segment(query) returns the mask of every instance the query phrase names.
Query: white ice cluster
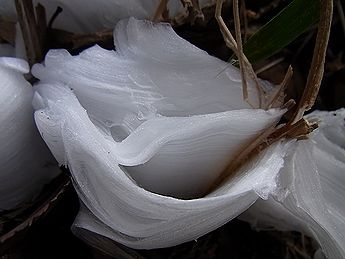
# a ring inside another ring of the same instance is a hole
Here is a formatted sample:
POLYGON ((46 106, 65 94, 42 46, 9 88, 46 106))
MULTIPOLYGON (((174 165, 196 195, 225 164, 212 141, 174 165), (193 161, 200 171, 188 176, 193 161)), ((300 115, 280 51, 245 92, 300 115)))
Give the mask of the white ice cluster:
POLYGON ((33 94, 33 90, 31 86, 24 78, 23 74, 29 72, 29 68, 26 61, 14 58, 10 58, 0 57, 0 108, 1 108, 0 121, 0 211, 14 208, 23 205, 24 202, 28 202, 39 192, 43 185, 51 180, 57 174, 57 167, 54 167, 54 160, 45 144, 40 137, 35 125, 33 115, 33 110, 31 105, 33 94))
MULTIPOLYGON (((132 18, 118 22, 123 17, 134 16, 138 18, 151 18, 159 0, 133 1, 98 1, 96 6, 93 1, 42 0, 50 16, 59 4, 65 10, 54 23, 59 28, 75 32, 90 32, 113 27, 117 23, 114 33, 116 51, 111 51, 95 46, 73 57, 65 50, 50 50, 42 63, 34 66, 31 73, 41 81, 32 90, 21 74, 28 72, 26 61, 10 58, 0 58, 0 104, 4 111, 0 116, 0 209, 9 209, 34 196, 44 183, 55 177, 54 169, 48 168, 52 161, 33 124, 31 102, 33 98, 36 124, 41 135, 58 162, 70 169, 74 185, 81 200, 81 208, 73 227, 76 234, 107 251, 107 245, 92 235, 99 235, 133 248, 147 249, 171 246, 195 239, 213 230, 246 211, 241 217, 259 228, 272 227, 281 230, 297 230, 315 238, 328 258, 345 258, 345 206, 343 200, 345 196, 345 109, 332 112, 315 112, 307 116, 307 120, 320 120, 320 127, 308 140, 292 141, 281 141, 271 146, 249 161, 215 190, 204 196, 208 189, 240 151, 267 129, 278 122, 285 111, 280 109, 254 109, 243 100, 241 78, 238 70, 202 51, 176 35, 168 24, 157 24, 132 18)), ((0 15, 16 20, 12 2, 4 1, 0 7, 0 15)), ((0 55, 17 55, 15 50, 7 45, 0 45, 0 55)), ((169 11, 176 15, 181 7, 180 1, 169 1, 169 11)), ((255 87, 249 83, 249 95, 253 104, 258 99, 255 87)), ((209 1, 201 1, 202 6, 209 1)))
POLYGON ((326 112, 316 111, 305 117, 311 121, 319 121, 321 127, 313 133, 308 140, 298 141, 295 145, 294 149, 286 160, 284 167, 280 174, 280 190, 277 195, 273 195, 267 200, 258 200, 241 218, 248 221, 258 228, 263 228, 272 226, 280 230, 293 230, 300 231, 314 237, 318 242, 327 258, 345 258, 345 205, 344 201, 345 193, 345 108, 332 112, 326 112))
POLYGON ((78 227, 92 230, 134 248, 148 248, 172 246, 198 237, 216 228, 237 216, 246 209, 260 196, 264 197, 275 188, 276 175, 283 164, 283 157, 286 150, 282 143, 270 148, 218 190, 200 199, 184 199, 198 197, 204 193, 238 152, 267 128, 277 123, 284 111, 278 109, 264 110, 251 108, 242 98, 241 82, 238 70, 230 66, 223 74, 218 75, 228 64, 209 55, 176 35, 168 24, 156 24, 131 18, 118 23, 115 30, 115 41, 116 51, 108 51, 95 46, 74 57, 64 50, 52 50, 47 54, 44 64, 35 65, 31 71, 41 81, 35 88, 34 106, 36 110, 35 117, 38 128, 59 163, 67 165, 71 171, 76 189, 86 209, 81 212, 76 222, 78 227))

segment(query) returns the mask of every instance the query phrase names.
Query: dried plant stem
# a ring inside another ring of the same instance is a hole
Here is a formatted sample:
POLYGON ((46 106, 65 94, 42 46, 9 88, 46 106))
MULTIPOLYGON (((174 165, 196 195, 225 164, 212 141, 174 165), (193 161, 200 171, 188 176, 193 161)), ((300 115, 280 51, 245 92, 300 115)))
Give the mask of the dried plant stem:
POLYGON ((22 32, 29 64, 32 65, 38 61, 42 60, 43 56, 42 46, 41 45, 39 33, 37 27, 36 17, 33 5, 32 0, 15 0, 15 4, 18 17, 18 21, 20 25, 22 32))
POLYGON ((40 4, 38 4, 35 9, 36 10, 37 18, 37 28, 39 39, 41 51, 43 51, 44 48, 46 43, 47 33, 47 24, 45 8, 40 4))
POLYGON ((153 22, 159 22, 161 18, 163 15, 163 14, 167 8, 167 3, 168 5, 169 0, 160 0, 160 1, 155 11, 154 15, 152 19, 153 22))
POLYGON ((226 25, 223 19, 221 14, 223 2, 225 0, 217 0, 216 4, 215 17, 217 21, 225 43, 235 54, 238 57, 242 79, 243 89, 243 97, 245 101, 249 103, 252 107, 256 107, 250 103, 248 99, 248 92, 246 76, 247 74, 251 77, 254 82, 258 92, 259 107, 264 108, 262 97, 265 97, 265 93, 262 88, 252 67, 251 64, 243 52, 242 42, 241 37, 241 32, 239 12, 238 0, 233 0, 233 9, 234 15, 235 27, 236 41, 235 39, 226 25))
MULTIPOLYGON (((261 134, 242 150, 238 154, 232 161, 229 165, 223 172, 211 185, 207 193, 210 193, 226 181, 237 170, 247 161, 252 158, 260 152, 274 143, 284 138, 291 139, 302 139, 306 138, 306 134, 311 132, 318 127, 317 123, 307 123, 303 118, 293 125, 288 125, 288 124, 281 126, 280 124, 277 128, 275 124, 265 130, 261 134)), ((285 105, 290 106, 292 100, 285 105)))
POLYGON ((302 119, 304 112, 309 110, 314 105, 321 83, 323 77, 325 60, 327 47, 330 33, 333 10, 333 0, 321 0, 320 3, 320 21, 319 21, 317 37, 310 69, 308 75, 307 81, 302 97, 292 118, 289 124, 293 124, 302 119))
POLYGON ((277 92, 271 99, 268 103, 268 108, 272 108, 272 107, 279 99, 281 96, 284 100, 283 96, 284 97, 285 90, 287 86, 290 82, 292 78, 293 74, 293 70, 291 66, 289 66, 284 78, 282 82, 279 86, 279 88, 277 92))
POLYGON ((241 7, 242 5, 241 11, 243 18, 243 22, 244 26, 243 30, 244 40, 246 41, 248 34, 247 36, 248 29, 248 25, 247 12, 245 0, 241 0, 241 7))
MULTIPOLYGON (((243 96, 244 100, 248 100, 248 89, 245 71, 245 67, 243 57, 243 50, 241 34, 240 20, 239 9, 238 0, 233 0, 233 9, 235 25, 235 34, 237 46, 237 52, 239 61, 239 65, 242 79, 243 96)), ((261 102, 260 105, 261 107, 261 102)))
POLYGON ((207 194, 213 191, 214 190, 227 180, 232 174, 235 171, 243 164, 243 162, 247 160, 251 153, 258 147, 261 143, 265 142, 269 135, 274 132, 276 125, 273 125, 267 129, 263 132, 247 145, 245 149, 244 149, 239 152, 228 166, 222 173, 210 186, 206 193, 207 194))
MULTIPOLYGON (((241 151, 239 153, 232 161, 228 167, 221 175, 211 186, 209 190, 213 190, 220 185, 231 176, 234 171, 235 171, 247 161, 264 149, 273 143, 284 138, 295 139, 301 139, 306 138, 308 134, 318 127, 317 123, 310 123, 303 118, 304 112, 312 107, 316 99, 323 75, 326 52, 329 39, 333 9, 333 0, 321 0, 321 11, 316 42, 313 55, 312 63, 309 72, 306 86, 301 99, 293 116, 288 123, 284 125, 272 126, 267 129, 252 142, 241 151)), ((216 17, 225 39, 231 43, 233 47, 237 49, 236 41, 234 44, 230 33, 225 38, 224 33, 227 29, 225 24, 221 17, 216 17)), ((292 74, 292 69, 290 66, 277 94, 270 103, 271 105, 285 87, 291 78, 292 74)), ((288 110, 294 101, 290 101, 283 106, 289 106, 288 110)), ((221 9, 220 2, 222 3, 222 0, 217 0, 217 7, 221 9)))
POLYGON ((237 44, 235 40, 225 23, 222 17, 221 12, 222 12, 223 0, 217 0, 216 4, 215 17, 217 21, 221 32, 223 36, 225 42, 228 47, 235 52, 237 52, 237 44))

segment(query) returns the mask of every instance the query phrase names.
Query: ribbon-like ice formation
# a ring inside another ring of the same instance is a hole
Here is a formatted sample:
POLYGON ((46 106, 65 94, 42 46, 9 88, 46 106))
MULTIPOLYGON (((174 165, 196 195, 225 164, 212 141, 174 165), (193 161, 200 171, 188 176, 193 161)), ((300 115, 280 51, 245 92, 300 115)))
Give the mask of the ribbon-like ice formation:
POLYGON ((277 195, 273 195, 266 201, 260 200, 256 203, 243 215, 242 219, 246 220, 260 228, 264 226, 274 226, 280 230, 297 230, 314 237, 318 242, 327 258, 345 258, 345 205, 344 201, 345 191, 345 108, 332 112, 324 112, 316 111, 305 117, 309 120, 320 120, 320 128, 314 132, 308 140, 298 141, 293 151, 287 159, 280 175, 280 190, 277 195))
MULTIPOLYGON (((119 23, 114 31, 116 51, 108 51, 95 46, 74 57, 64 50, 53 50, 48 53, 44 64, 33 67, 33 74, 41 80, 37 86, 34 99, 36 123, 46 142, 59 162, 70 167, 76 189, 83 204, 74 226, 75 232, 95 245, 106 249, 102 242, 87 235, 97 234, 134 248, 153 248, 170 246, 194 239, 220 226, 243 212, 260 197, 268 200, 258 202, 243 216, 246 220, 269 224, 284 230, 298 230, 312 236, 318 241, 327 257, 340 258, 344 256, 344 213, 342 204, 344 172, 344 109, 323 117, 324 122, 319 130, 312 135, 312 140, 280 142, 268 148, 244 166, 216 190, 202 198, 196 198, 202 195, 236 154, 266 129, 278 121, 284 111, 278 109, 264 110, 251 108, 242 100, 241 83, 237 69, 230 67, 223 73, 219 74, 227 64, 210 56, 177 36, 168 25, 128 19, 119 23), (337 126, 323 126, 328 123, 337 126)), ((255 99, 255 89, 251 84, 249 88, 250 96, 255 99)))
MULTIPOLYGON (((171 246, 194 239, 220 226, 246 210, 259 196, 264 197, 276 188, 276 176, 283 164, 283 160, 287 147, 280 143, 268 149, 245 167, 222 186, 204 198, 186 200, 178 198, 193 198, 203 194, 236 154, 267 128, 277 123, 284 111, 277 109, 268 110, 252 109, 243 99, 239 71, 231 66, 222 74, 218 75, 228 64, 211 56, 177 36, 169 25, 131 19, 118 22, 114 33, 116 51, 108 51, 96 46, 86 50, 76 57, 63 50, 53 50, 47 54, 44 64, 34 66, 32 73, 42 81, 35 87, 34 105, 36 110, 35 117, 38 128, 59 163, 67 165, 71 171, 76 189, 85 207, 76 220, 77 228, 87 229, 134 248, 151 248, 171 246)), ((250 84, 250 95, 256 94, 254 86, 250 84)))
POLYGON ((17 206, 21 206, 24 202, 28 202, 39 192, 43 185, 51 180, 57 174, 58 168, 54 166, 54 160, 46 146, 39 135, 33 120, 33 110, 31 105, 33 94, 33 90, 31 86, 23 77, 23 73, 28 73, 29 69, 28 64, 23 60, 12 58, 8 58, 0 57, 0 105, 1 109, 0 120, 0 203, 0 211, 5 210, 12 209, 17 206))

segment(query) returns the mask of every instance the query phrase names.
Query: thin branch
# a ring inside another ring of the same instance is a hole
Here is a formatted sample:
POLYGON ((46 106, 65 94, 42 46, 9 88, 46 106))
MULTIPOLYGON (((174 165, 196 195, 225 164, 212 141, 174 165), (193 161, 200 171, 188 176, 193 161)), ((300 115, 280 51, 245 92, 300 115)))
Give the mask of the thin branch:
POLYGON ((245 101, 253 107, 255 107, 248 101, 248 94, 246 80, 246 73, 251 77, 258 92, 259 108, 267 108, 263 104, 262 97, 266 98, 265 92, 261 86, 251 64, 243 52, 242 45, 241 37, 237 36, 242 34, 241 33, 240 25, 238 4, 238 0, 234 0, 233 5, 234 18, 235 22, 236 38, 241 41, 236 41, 227 27, 221 15, 222 6, 223 4, 223 0, 217 0, 216 5, 215 17, 217 21, 225 42, 228 47, 235 53, 239 60, 242 79, 243 89, 243 96, 245 101), (240 44, 242 46, 237 46, 240 44))
POLYGON ((263 132, 258 136, 242 150, 238 153, 228 166, 215 181, 211 184, 209 189, 207 190, 207 194, 213 191, 226 181, 233 173, 234 172, 252 155, 262 142, 263 144, 268 137, 268 136, 274 132, 276 125, 274 124, 263 132))
POLYGON ((44 48, 46 44, 47 28, 47 24, 45 8, 39 3, 35 8, 37 16, 37 28, 39 39, 41 50, 43 51, 44 48))
POLYGON ((272 98, 269 102, 268 108, 271 108, 281 97, 283 100, 284 96, 284 93, 288 84, 289 84, 292 78, 293 74, 293 70, 291 66, 289 66, 284 78, 282 82, 279 87, 278 91, 277 92, 272 98))
POLYGON ((39 34, 37 29, 37 25, 34 8, 31 0, 15 0, 15 4, 17 12, 18 17, 18 21, 20 25, 22 32, 29 64, 32 65, 39 61, 43 58, 42 48, 40 44, 39 34))
POLYGON ((228 48, 229 47, 236 55, 237 53, 237 44, 235 40, 230 31, 226 25, 222 17, 221 12, 222 12, 223 0, 217 0, 216 4, 215 17, 217 21, 224 40, 228 48))
POLYGON ((159 22, 161 18, 163 15, 163 14, 167 8, 167 3, 168 5, 169 0, 160 0, 160 1, 155 11, 154 15, 152 19, 153 22, 159 22))
POLYGON ((50 19, 47 27, 49 28, 47 29, 52 29, 52 26, 54 22, 59 15, 63 10, 60 6, 58 6, 50 19))
POLYGON ((241 0, 241 11, 243 18, 243 22, 244 26, 243 30, 245 31, 243 33, 244 37, 244 41, 248 40, 247 39, 248 26, 247 11, 246 7, 245 0, 241 0))
POLYGON ((308 75, 307 82, 301 99, 299 103, 295 113, 290 122, 293 124, 302 119, 304 112, 309 110, 314 105, 321 83, 323 77, 325 60, 327 47, 330 33, 333 10, 333 0, 321 0, 320 3, 320 20, 318 26, 318 30, 315 47, 310 69, 308 75))
MULTIPOLYGON (((248 90, 246 77, 243 58, 242 52, 243 54, 243 49, 241 33, 240 18, 238 0, 233 0, 233 10, 235 29, 235 34, 237 46, 237 50, 239 63, 240 71, 242 79, 242 86, 243 96, 244 100, 248 101, 248 90)), ((261 102, 259 105, 261 106, 261 102)))
MULTIPOLYGON (((321 82, 323 76, 326 51, 330 32, 333 8, 333 0, 321 0, 321 12, 318 32, 313 57, 312 64, 309 72, 306 86, 301 100, 292 119, 285 125, 272 126, 266 130, 240 152, 236 158, 232 160, 229 166, 211 186, 209 190, 213 190, 220 185, 236 170, 246 161, 259 152, 275 142, 283 138, 298 139, 306 138, 308 134, 318 127, 317 123, 311 123, 303 119, 303 112, 311 108, 315 101, 321 82)), ((282 83, 282 87, 287 84, 291 77, 292 73, 291 67, 289 67, 288 71, 282 83)), ((282 108, 286 108, 289 110, 294 102, 290 100, 282 108)), ((220 23, 223 20, 219 16, 217 20, 219 23, 220 27, 222 27, 220 23)), ((221 29, 223 33, 224 28, 221 29)))

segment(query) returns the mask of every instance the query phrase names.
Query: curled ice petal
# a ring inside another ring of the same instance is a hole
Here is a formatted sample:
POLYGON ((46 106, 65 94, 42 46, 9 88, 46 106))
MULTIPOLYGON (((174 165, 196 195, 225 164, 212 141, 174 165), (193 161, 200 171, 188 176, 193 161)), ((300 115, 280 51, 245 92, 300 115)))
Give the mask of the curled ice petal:
MULTIPOLYGON (((139 248, 166 247, 194 239, 220 226, 235 217, 249 207, 259 196, 266 197, 276 189, 276 176, 283 164, 283 158, 286 152, 286 145, 280 143, 268 149, 234 175, 222 186, 204 198, 185 200, 181 199, 200 197, 241 150, 267 128, 277 123, 284 111, 279 109, 264 110, 251 108, 242 98, 241 82, 231 79, 238 77, 239 71, 231 66, 226 72, 218 75, 228 64, 211 56, 177 36, 168 25, 132 19, 120 21, 115 30, 116 51, 108 51, 96 46, 86 50, 76 57, 63 50, 55 50, 48 53, 44 63, 33 67, 32 73, 42 81, 35 87, 36 93, 34 101, 36 123, 44 139, 59 163, 68 165, 73 177, 76 190, 85 207, 75 225, 90 230, 132 247, 139 248)), ((254 85, 249 85, 249 89, 254 89, 254 85)))
POLYGON ((33 119, 33 111, 31 104, 33 93, 32 87, 24 78, 22 74, 29 71, 28 64, 23 60, 12 58, 6 58, 2 57, 0 60, 0 105, 1 109, 0 122, 0 211, 13 208, 23 202, 28 201, 33 198, 46 182, 56 176, 57 170, 54 170, 54 162, 48 150, 38 134, 33 119))
MULTIPOLYGON (((213 230, 229 221, 246 209, 257 199, 258 195, 249 186, 257 184, 257 188, 267 188, 263 182, 260 186, 256 181, 269 172, 272 176, 276 176, 277 170, 273 170, 282 166, 285 149, 281 144, 271 148, 250 164, 231 181, 226 183, 226 187, 203 198, 191 200, 180 200, 154 194, 137 187, 128 180, 127 186, 122 186, 123 190, 114 195, 109 192, 103 193, 109 200, 113 200, 112 207, 112 212, 103 210, 107 207, 101 204, 90 207, 90 200, 83 195, 80 196, 86 205, 79 213, 74 226, 76 233, 80 229, 85 229, 134 248, 145 249, 171 246, 195 239, 213 230), (240 177, 242 173, 248 177, 240 177), (267 163, 268 159, 272 163, 267 163), (263 166, 266 170, 261 170, 263 166)), ((112 188, 117 189, 122 183, 126 185, 126 181, 117 181, 112 183, 112 188)), ((105 202, 104 198, 98 197, 94 201, 105 202)), ((84 178, 84 183, 91 182, 84 178)), ((78 183, 77 189, 81 191, 78 183)), ((84 174, 90 175, 85 170, 84 174)))
POLYGON ((204 115, 198 115, 187 117, 158 117, 145 121, 138 127, 125 139, 121 142, 114 141, 111 136, 93 124, 84 108, 80 105, 74 94, 65 86, 42 84, 36 87, 36 96, 34 104, 39 102, 43 99, 47 106, 35 113, 36 122, 46 142, 57 159, 61 164, 65 163, 66 144, 63 143, 64 133, 67 129, 71 132, 76 132, 80 135, 90 135, 89 139, 100 143, 101 149, 106 151, 110 155, 116 157, 117 163, 125 167, 127 172, 142 186, 154 192, 186 198, 194 197, 203 193, 225 168, 231 159, 239 152, 242 147, 250 142, 268 126, 274 124, 283 112, 276 110, 267 111, 259 110, 249 110, 245 109, 204 115))
POLYGON ((345 133, 344 128, 345 108, 334 112, 321 112, 317 111, 307 116, 309 120, 320 120, 320 127, 317 131, 313 133, 310 139, 300 142, 296 145, 295 150, 287 161, 281 173, 281 186, 280 199, 277 194, 266 201, 259 201, 250 208, 242 217, 243 219, 251 222, 259 226, 273 226, 281 230, 296 230, 301 231, 315 238, 319 243, 325 255, 329 258, 343 258, 345 255, 345 219, 345 206, 343 200, 345 196, 345 154, 344 149, 345 133), (288 194, 284 197, 281 196, 284 192, 288 194))

